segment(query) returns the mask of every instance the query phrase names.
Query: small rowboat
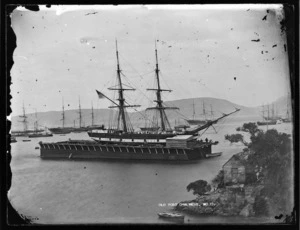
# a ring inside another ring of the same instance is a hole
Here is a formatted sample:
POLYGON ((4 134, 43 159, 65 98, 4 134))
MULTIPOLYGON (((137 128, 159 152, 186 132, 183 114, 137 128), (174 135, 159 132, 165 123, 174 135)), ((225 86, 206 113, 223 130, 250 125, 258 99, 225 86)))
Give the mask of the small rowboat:
POLYGON ((163 213, 158 213, 158 216, 162 218, 166 218, 177 219, 184 219, 184 215, 176 213, 172 213, 162 212, 163 213))

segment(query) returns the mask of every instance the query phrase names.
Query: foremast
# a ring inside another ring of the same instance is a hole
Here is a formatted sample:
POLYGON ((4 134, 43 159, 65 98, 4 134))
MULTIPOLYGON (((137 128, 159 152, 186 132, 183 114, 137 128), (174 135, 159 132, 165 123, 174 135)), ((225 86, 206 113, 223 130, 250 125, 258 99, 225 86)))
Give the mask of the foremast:
POLYGON ((163 101, 161 96, 161 92, 165 91, 170 92, 173 90, 162 89, 160 85, 159 72, 160 72, 158 62, 158 57, 157 53, 156 40, 155 42, 155 51, 156 65, 155 72, 156 76, 157 88, 151 89, 146 89, 149 90, 156 91, 156 100, 153 101, 157 103, 158 104, 154 107, 150 107, 145 110, 157 110, 159 111, 160 119, 161 131, 166 131, 167 129, 171 129, 171 126, 167 116, 165 112, 165 110, 170 109, 180 109, 176 107, 166 107, 163 105, 163 101))

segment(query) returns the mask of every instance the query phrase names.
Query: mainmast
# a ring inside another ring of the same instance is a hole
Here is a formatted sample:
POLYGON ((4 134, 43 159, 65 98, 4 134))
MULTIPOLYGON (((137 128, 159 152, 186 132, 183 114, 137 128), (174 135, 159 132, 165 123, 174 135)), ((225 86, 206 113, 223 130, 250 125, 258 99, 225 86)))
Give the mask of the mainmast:
POLYGON ((26 117, 24 102, 23 103, 23 115, 18 117, 22 118, 24 119, 20 122, 22 122, 24 126, 24 132, 26 132, 28 128, 27 125, 28 121, 27 120, 27 115, 26 117))
POLYGON ((156 100, 153 101, 157 103, 156 107, 153 107, 147 108, 147 110, 154 109, 158 110, 160 115, 161 130, 164 131, 168 128, 166 127, 167 125, 170 129, 171 128, 170 124, 165 112, 166 109, 180 109, 176 107, 165 107, 163 106, 163 102, 161 97, 161 93, 162 91, 166 91, 170 92, 173 90, 161 89, 160 83, 159 74, 158 58, 156 44, 156 40, 155 43, 155 50, 156 66, 155 71, 156 75, 157 87, 156 89, 146 89, 148 90, 152 90, 156 91, 156 100))
MULTIPOLYGON (((132 88, 123 88, 121 76, 122 72, 120 68, 119 61, 119 55, 118 51, 117 40, 116 41, 116 47, 117 67, 117 74, 118 84, 118 88, 107 88, 110 90, 117 90, 118 92, 118 99, 116 99, 120 102, 118 104, 113 102, 117 106, 111 106, 108 108, 118 108, 119 110, 117 124, 117 129, 126 132, 128 132, 128 125, 126 121, 126 113, 125 108, 128 107, 138 107, 141 105, 125 105, 124 91, 127 90, 136 90, 132 88)), ((106 98, 110 100, 110 99, 105 96, 106 98)))

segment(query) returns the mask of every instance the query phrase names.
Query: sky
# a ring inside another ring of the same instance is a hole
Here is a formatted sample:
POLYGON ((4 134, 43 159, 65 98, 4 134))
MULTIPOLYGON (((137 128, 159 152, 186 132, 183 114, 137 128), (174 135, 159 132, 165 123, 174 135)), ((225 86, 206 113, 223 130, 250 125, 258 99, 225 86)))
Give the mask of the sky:
POLYGON ((106 108, 112 104, 107 99, 98 99, 96 89, 113 99, 113 92, 106 88, 116 86, 116 40, 117 38, 122 74, 122 80, 126 87, 133 87, 137 90, 124 94, 129 103, 142 105, 141 109, 151 105, 154 95, 145 89, 155 87, 155 40, 157 48, 162 88, 174 90, 162 93, 164 101, 189 98, 206 97, 222 98, 244 106, 259 106, 273 101, 289 93, 289 74, 287 54, 284 48, 287 39, 280 29, 280 21, 283 17, 281 5, 255 5, 193 5, 151 6, 143 5, 129 6, 53 6, 49 9, 41 4, 39 12, 29 11, 20 6, 11 14, 12 26, 17 38, 17 46, 13 54, 14 64, 11 71, 12 81, 11 90, 13 115, 21 115, 23 102, 27 113, 53 111, 60 111, 64 100, 65 109, 77 109, 80 97, 81 107, 90 109, 92 104, 94 108, 106 108))

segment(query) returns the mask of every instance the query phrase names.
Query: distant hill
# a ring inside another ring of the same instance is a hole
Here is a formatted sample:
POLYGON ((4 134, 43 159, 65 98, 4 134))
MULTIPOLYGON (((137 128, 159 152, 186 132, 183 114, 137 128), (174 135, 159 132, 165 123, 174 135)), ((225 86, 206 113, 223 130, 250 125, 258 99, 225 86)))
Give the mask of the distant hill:
MULTIPOLYGON (((167 101, 163 104, 167 106, 177 107, 181 110, 173 111, 166 111, 171 124, 174 125, 175 121, 184 122, 183 118, 192 118, 193 112, 193 101, 195 105, 195 118, 203 118, 203 102, 208 119, 211 115, 210 112, 212 107, 214 117, 218 117, 223 113, 228 113, 234 111, 235 108, 239 108, 242 110, 234 116, 257 116, 259 120, 261 113, 261 107, 249 107, 238 105, 226 100, 206 97, 195 98, 167 101)), ((61 118, 61 111, 49 111, 47 112, 41 112, 37 114, 39 125, 44 126, 49 128, 54 127, 59 127, 62 125, 61 118)), ((98 125, 103 124, 107 125, 113 116, 112 110, 108 109, 94 109, 94 123, 98 125)), ((78 110, 65 110, 65 126, 74 126, 74 121, 77 128, 79 124, 78 117, 78 110)), ((132 112, 128 114, 134 126, 139 127, 144 125, 145 110, 138 112, 132 112)), ((274 105, 279 115, 286 115, 287 97, 282 97, 275 101, 274 105)), ((91 109, 82 109, 82 125, 91 125, 92 116, 91 115, 91 109)), ((19 121, 22 119, 15 115, 12 119, 12 130, 23 130, 23 124, 19 121)), ((31 113, 32 114, 27 114, 28 118, 28 128, 32 129, 35 118, 35 114, 31 113)))

